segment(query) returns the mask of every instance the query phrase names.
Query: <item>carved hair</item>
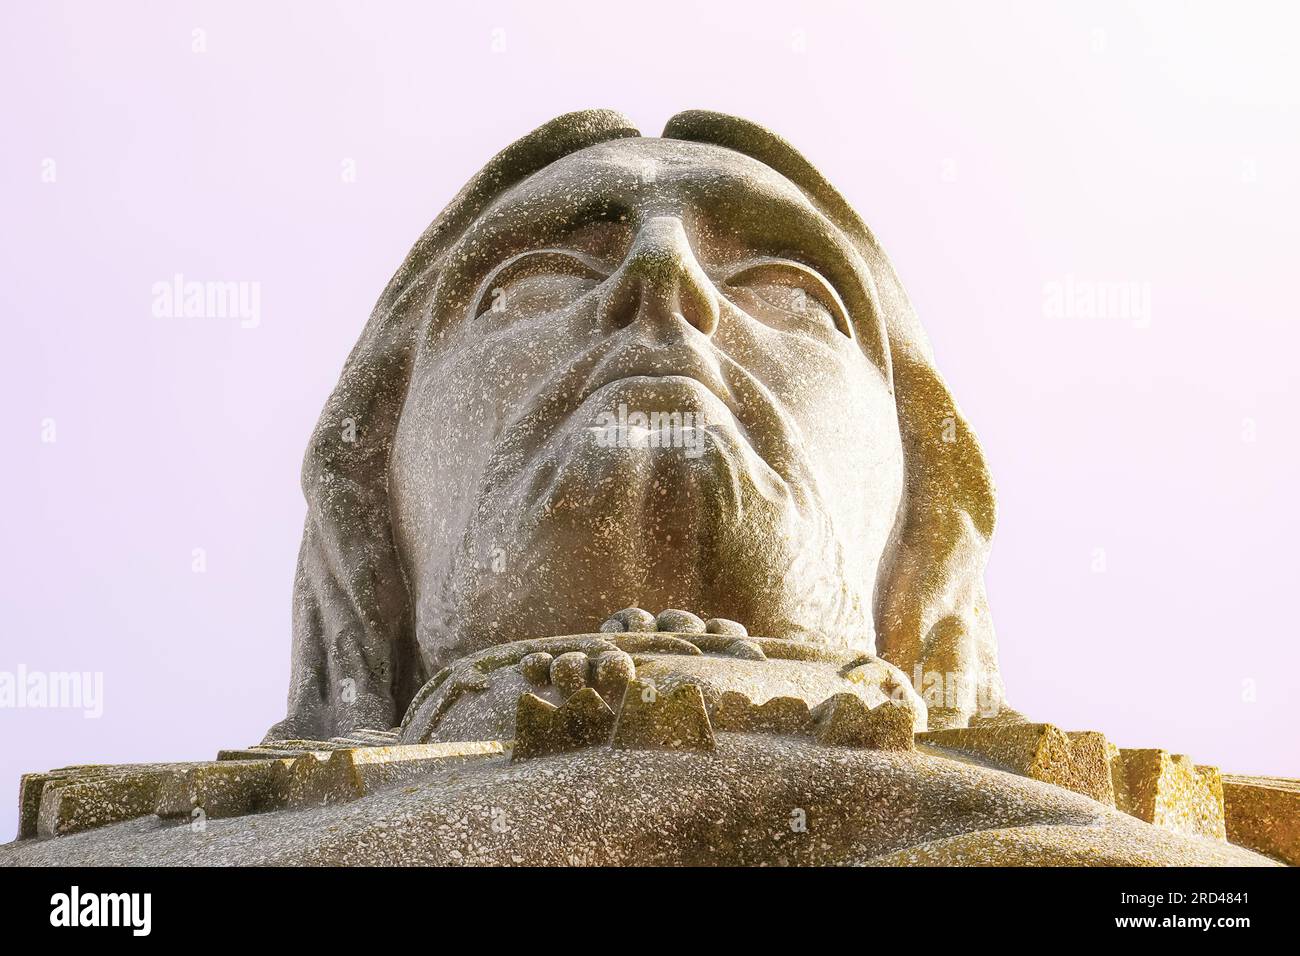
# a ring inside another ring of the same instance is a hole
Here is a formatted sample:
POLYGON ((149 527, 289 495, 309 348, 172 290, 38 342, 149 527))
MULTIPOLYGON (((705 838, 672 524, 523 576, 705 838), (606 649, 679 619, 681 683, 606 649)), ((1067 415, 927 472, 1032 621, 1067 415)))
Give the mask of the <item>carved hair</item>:
MULTIPOLYGON (((432 295, 445 253, 491 202, 514 185, 570 153, 610 140, 642 135, 627 119, 612 111, 586 111, 559 116, 499 153, 469 182, 421 236, 380 297, 323 411, 306 452, 301 479, 308 510, 295 584, 292 671, 287 717, 267 737, 327 737, 356 727, 394 727, 425 677, 415 634, 412 603, 394 542, 388 492, 388 462, 409 381, 418 336, 429 316, 432 295), (354 427, 355 441, 340 437, 354 427)), ((758 125, 721 114, 693 110, 670 119, 662 136, 726 147, 758 160, 788 178, 852 241, 864 261, 886 327, 906 470, 905 499, 875 587, 876 644, 881 655, 907 672, 940 673, 947 700, 928 699, 932 727, 963 724, 975 709, 977 687, 984 702, 1002 700, 994 636, 986 605, 983 572, 994 523, 994 494, 982 452, 936 369, 921 327, 894 271, 868 228, 834 188, 790 144, 758 125)))

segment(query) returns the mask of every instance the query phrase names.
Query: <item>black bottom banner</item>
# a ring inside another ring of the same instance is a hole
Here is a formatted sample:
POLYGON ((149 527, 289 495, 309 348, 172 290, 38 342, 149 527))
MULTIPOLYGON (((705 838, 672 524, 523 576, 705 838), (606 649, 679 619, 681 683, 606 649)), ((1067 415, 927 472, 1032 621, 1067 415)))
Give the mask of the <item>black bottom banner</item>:
POLYGON ((502 930, 545 931, 556 940, 586 924, 608 942, 614 925, 634 934, 677 923, 706 938, 714 928, 733 946, 745 936, 768 937, 774 920, 810 933, 871 929, 879 942, 978 939, 988 933, 1049 933, 1052 940, 1108 935, 1179 939, 1194 934, 1228 945, 1242 932, 1288 929, 1297 918, 1295 870, 1072 869, 642 870, 557 870, 303 869, 0 869, 0 914, 7 932, 51 938, 75 934, 81 943, 100 937, 201 941, 206 934, 237 932, 242 940, 341 943, 353 938, 374 945, 392 929, 406 935, 426 925, 466 932, 483 931, 497 944, 502 930))

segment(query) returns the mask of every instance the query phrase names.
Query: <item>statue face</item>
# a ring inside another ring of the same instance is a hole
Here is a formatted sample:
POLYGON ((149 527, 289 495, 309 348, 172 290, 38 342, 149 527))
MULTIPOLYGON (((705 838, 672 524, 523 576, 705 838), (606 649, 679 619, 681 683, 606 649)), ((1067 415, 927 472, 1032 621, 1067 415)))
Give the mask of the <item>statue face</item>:
POLYGON ((393 525, 413 599, 418 640, 432 667, 493 643, 590 630, 623 606, 679 607, 742 621, 756 634, 871 647, 872 597, 881 556, 895 523, 903 487, 903 458, 885 335, 865 269, 850 246, 792 184, 758 161, 718 147, 675 140, 623 139, 573 153, 502 195, 450 250, 433 296, 431 330, 418 352, 389 467, 393 525))

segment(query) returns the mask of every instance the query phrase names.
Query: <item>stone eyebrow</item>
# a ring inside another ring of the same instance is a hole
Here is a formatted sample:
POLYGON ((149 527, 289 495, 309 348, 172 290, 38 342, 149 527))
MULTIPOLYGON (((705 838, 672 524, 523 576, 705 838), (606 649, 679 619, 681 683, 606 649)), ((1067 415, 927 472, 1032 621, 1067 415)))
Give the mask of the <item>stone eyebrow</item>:
POLYGON ((582 257, 576 251, 559 247, 570 234, 588 225, 619 222, 623 218, 631 219, 635 212, 626 201, 616 196, 585 195, 577 199, 567 194, 552 202, 542 203, 531 201, 517 187, 506 193, 478 217, 474 235, 468 238, 459 254, 439 276, 438 287, 451 291, 456 300, 467 294, 470 305, 477 307, 484 287, 492 289, 488 281, 514 259, 527 253, 547 249, 556 253, 582 257), (464 287, 468 277, 487 274, 487 278, 469 289, 464 287), (528 248, 521 236, 533 241, 533 248, 528 248), (454 293, 458 285, 462 290, 459 296, 454 293))
MULTIPOLYGON (((879 310, 874 298, 874 286, 855 247, 805 190, 756 158, 752 160, 777 179, 748 175, 724 174, 711 179, 699 202, 698 217, 714 230, 745 244, 757 260, 761 257, 788 262, 791 270, 812 272, 806 291, 820 293, 825 285, 829 308, 839 307, 850 318, 857 316, 868 322, 879 322, 879 310)), ((749 262, 732 269, 733 274, 749 262)))
POLYGON ((716 226, 721 226, 760 255, 798 263, 815 273, 834 290, 854 331, 853 338, 872 361, 892 380, 892 364, 884 321, 872 275, 857 250, 832 220, 793 182, 786 190, 767 183, 747 182, 743 184, 745 202, 734 198, 726 205, 726 216, 705 212, 716 226))
POLYGON ((540 230, 548 240, 588 225, 629 219, 636 214, 633 205, 621 196, 587 192, 577 196, 567 189, 558 195, 547 195, 544 202, 539 202, 535 196, 529 197, 527 190, 528 180, 504 194, 478 218, 481 223, 500 223, 509 231, 540 230))

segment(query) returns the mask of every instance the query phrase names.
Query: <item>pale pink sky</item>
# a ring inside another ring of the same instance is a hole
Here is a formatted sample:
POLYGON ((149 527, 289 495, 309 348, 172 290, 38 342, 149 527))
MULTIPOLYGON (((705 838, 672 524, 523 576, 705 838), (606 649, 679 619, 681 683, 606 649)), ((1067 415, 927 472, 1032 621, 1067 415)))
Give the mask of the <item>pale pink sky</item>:
POLYGON ((1161 746, 1234 771, 1300 776, 1300 631, 1288 608, 1297 587, 1296 265, 1300 242, 1300 69, 1293 48, 1300 17, 1289 3, 1025 3, 656 3, 652 5, 200 2, 11 4, 0 15, 4 150, 0 150, 0 312, 10 348, 0 386, 7 425, 0 568, 0 671, 102 671, 104 713, 0 708, 0 839, 15 832, 17 775, 69 763, 203 758, 255 740, 282 714, 288 675, 290 587, 303 514, 297 474, 308 434, 374 300, 420 230, 491 153, 555 114, 591 105, 620 109, 652 133, 681 108, 714 107, 759 121, 786 135, 836 183, 884 241, 929 331, 942 369, 983 442, 999 487, 1000 520, 987 578, 1011 703, 1068 729, 1101 729, 1122 746, 1161 746), (260 321, 155 318, 151 288, 173 276, 260 283, 260 321), (1133 314, 1052 308, 1053 290, 1132 282, 1140 295, 1133 314), (194 548, 206 552, 206 573, 192 571, 194 548))

